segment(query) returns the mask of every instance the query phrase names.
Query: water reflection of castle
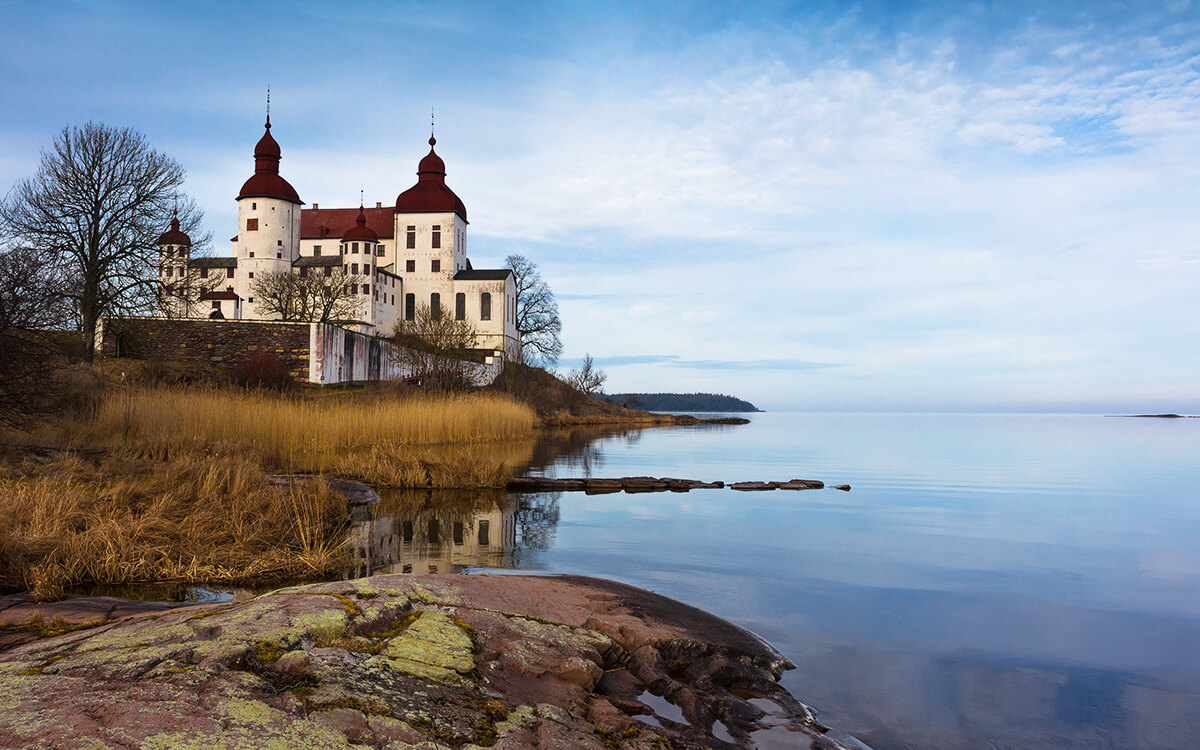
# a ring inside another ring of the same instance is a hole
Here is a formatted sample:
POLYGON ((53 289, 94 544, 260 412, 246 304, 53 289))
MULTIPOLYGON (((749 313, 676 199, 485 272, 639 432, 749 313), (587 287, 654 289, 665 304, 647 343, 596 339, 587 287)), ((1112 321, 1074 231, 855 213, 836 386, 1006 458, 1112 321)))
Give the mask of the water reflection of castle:
POLYGON ((393 573, 453 573, 469 568, 517 568, 514 556, 525 550, 544 549, 552 544, 554 529, 558 522, 557 496, 526 496, 504 493, 475 493, 468 495, 430 491, 420 495, 409 493, 373 506, 357 508, 348 537, 353 559, 346 577, 393 573))

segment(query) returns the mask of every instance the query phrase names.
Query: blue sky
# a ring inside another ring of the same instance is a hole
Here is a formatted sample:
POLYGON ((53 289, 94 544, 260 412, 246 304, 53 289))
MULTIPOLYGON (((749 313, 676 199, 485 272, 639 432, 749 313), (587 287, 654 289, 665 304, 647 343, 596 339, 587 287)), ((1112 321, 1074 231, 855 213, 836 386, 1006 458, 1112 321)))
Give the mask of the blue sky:
POLYGON ((183 164, 215 238, 235 234, 235 192, 252 170, 251 148, 261 133, 264 89, 271 85, 273 132, 283 148, 282 171, 308 203, 349 206, 359 197, 389 203, 414 181, 433 106, 449 183, 469 207, 472 261, 489 268, 516 251, 535 261, 560 298, 566 366, 590 352, 607 371, 610 390, 731 392, 771 409, 1200 411, 1200 55, 1200 5, 1193 3, 733 3, 355 4, 343 9, 328 3, 40 3, 0 1, 0 92, 8 106, 0 124, 0 186, 34 172, 40 151, 63 125, 93 119, 137 128, 183 164))

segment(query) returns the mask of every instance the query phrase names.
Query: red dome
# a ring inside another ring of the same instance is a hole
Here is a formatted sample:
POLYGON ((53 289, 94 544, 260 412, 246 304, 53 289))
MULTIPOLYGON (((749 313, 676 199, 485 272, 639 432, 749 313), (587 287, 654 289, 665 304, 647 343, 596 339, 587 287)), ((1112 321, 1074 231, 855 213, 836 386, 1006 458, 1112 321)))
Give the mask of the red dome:
POLYGON ((280 199, 295 203, 302 203, 295 189, 279 175, 279 164, 281 157, 280 147, 270 133, 271 124, 268 116, 264 134, 255 147, 255 174, 245 182, 239 194, 238 199, 250 197, 267 197, 280 199))
POLYGON ((461 200, 445 183, 445 164, 432 148, 437 142, 432 136, 429 140, 431 151, 419 162, 418 171, 419 180, 416 185, 399 195, 396 202, 395 211, 399 213, 425 213, 454 212, 466 220, 467 216, 465 206, 461 200))
POLYGON ((366 219, 362 205, 360 203, 360 209, 355 226, 347 230, 343 236, 343 241, 348 241, 355 240, 359 241, 378 242, 378 233, 366 226, 366 219))
POLYGON ((158 241, 158 245, 178 245, 191 246, 190 236, 180 230, 180 223, 176 214, 173 218, 171 224, 171 229, 161 235, 158 241))

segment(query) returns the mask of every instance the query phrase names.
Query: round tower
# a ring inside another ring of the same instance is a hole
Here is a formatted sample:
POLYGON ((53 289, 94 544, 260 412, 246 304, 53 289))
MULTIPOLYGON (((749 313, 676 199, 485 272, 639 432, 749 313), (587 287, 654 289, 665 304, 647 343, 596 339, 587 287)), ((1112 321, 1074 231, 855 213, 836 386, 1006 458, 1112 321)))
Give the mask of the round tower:
POLYGON ((162 292, 159 296, 160 314, 174 317, 190 315, 189 303, 192 281, 189 274, 190 251, 192 244, 189 236, 181 230, 176 208, 171 223, 171 228, 158 238, 159 257, 159 284, 162 292))
POLYGON ((280 147, 271 134, 271 124, 268 113, 264 134, 255 147, 255 172, 243 185, 237 198, 239 228, 236 242, 238 266, 236 286, 242 301, 243 317, 250 318, 267 317, 258 312, 258 306, 254 300, 253 282, 267 273, 291 272, 292 264, 299 256, 301 209, 303 204, 294 188, 279 175, 280 147))
POLYGON ((372 293, 378 273, 376 262, 378 245, 378 234, 367 226, 364 208, 360 201, 360 210, 354 227, 349 228, 343 235, 339 247, 343 265, 349 271, 352 292, 361 296, 363 304, 360 309, 360 317, 367 323, 374 324, 375 316, 375 306, 372 302, 372 293))

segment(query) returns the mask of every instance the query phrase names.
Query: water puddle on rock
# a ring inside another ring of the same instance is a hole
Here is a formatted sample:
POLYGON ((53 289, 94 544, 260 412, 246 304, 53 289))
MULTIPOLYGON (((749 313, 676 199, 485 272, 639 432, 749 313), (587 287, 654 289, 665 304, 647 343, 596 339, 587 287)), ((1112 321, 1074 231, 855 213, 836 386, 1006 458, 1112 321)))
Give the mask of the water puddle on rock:
POLYGON ((781 706, 774 701, 766 698, 753 698, 747 701, 767 714, 758 722, 764 727, 751 732, 750 736, 754 747, 758 750, 773 750, 777 748, 793 748, 805 738, 804 734, 788 729, 789 719, 781 706))
POLYGON ((727 726, 719 720, 715 720, 713 725, 712 732, 714 737, 725 742, 732 743, 736 743, 735 739, 728 730, 727 726))
POLYGON ((666 719, 686 726, 690 726, 679 707, 672 703, 664 697, 654 694, 649 691, 645 691, 636 698, 641 703, 651 708, 655 716, 647 717, 643 715, 636 716, 635 718, 662 728, 656 717, 666 719))

